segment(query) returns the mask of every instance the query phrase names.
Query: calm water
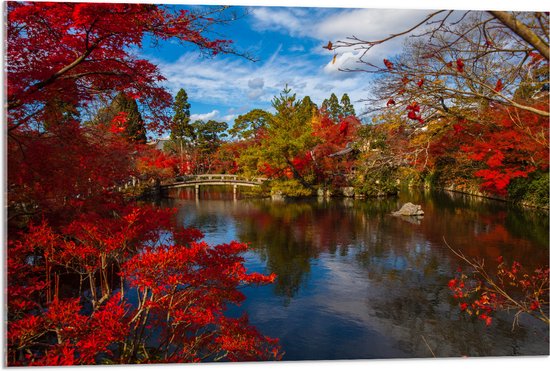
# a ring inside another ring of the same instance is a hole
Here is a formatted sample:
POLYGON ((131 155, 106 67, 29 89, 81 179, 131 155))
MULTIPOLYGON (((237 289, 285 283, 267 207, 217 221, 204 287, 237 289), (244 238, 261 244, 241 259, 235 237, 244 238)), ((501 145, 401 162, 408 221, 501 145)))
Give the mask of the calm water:
POLYGON ((547 265, 549 253, 548 214, 512 208, 504 203, 450 193, 402 193, 399 198, 378 200, 313 200, 279 203, 268 200, 232 200, 232 194, 208 188, 196 202, 193 192, 185 190, 175 194, 163 204, 179 209, 178 222, 187 227, 196 227, 204 232, 206 241, 213 244, 236 240, 250 243, 251 250, 246 255, 248 270, 266 273, 274 272, 279 276, 273 285, 244 289, 247 299, 242 306, 231 310, 236 315, 242 310, 246 310, 252 323, 268 336, 279 338, 285 352, 284 360, 431 357, 430 348, 437 357, 458 356, 549 355, 548 327, 528 316, 521 316, 519 328, 512 329, 512 314, 499 313, 490 328, 463 315, 451 299, 447 284, 460 262, 445 246, 443 239, 468 255, 483 257, 490 267, 500 254, 508 261, 515 259, 527 266, 547 265), (422 220, 395 217, 389 214, 408 201, 420 204, 427 214, 422 220))

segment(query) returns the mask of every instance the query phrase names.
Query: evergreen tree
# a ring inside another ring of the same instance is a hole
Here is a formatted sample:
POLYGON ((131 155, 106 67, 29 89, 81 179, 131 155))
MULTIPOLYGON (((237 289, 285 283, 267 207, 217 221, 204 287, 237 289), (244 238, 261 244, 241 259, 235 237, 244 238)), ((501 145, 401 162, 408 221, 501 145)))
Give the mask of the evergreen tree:
POLYGON ((228 132, 231 136, 241 139, 248 139, 251 137, 255 137, 259 129, 265 128, 269 119, 273 116, 270 113, 260 109, 253 109, 253 110, 243 115, 239 115, 235 120, 232 128, 228 132))
POLYGON ((340 118, 341 115, 342 117, 342 109, 339 103, 339 101, 337 97, 333 92, 328 100, 327 98, 323 101, 322 108, 326 115, 334 122, 339 122, 340 118))
POLYGON ((340 102, 341 108, 341 113, 343 117, 354 116, 356 115, 355 110, 353 106, 347 93, 344 93, 341 98, 340 102))
POLYGON ((221 144, 221 139, 227 136, 225 132, 229 125, 225 122, 219 122, 214 120, 210 120, 206 122, 200 120, 193 122, 192 126, 196 134, 196 146, 202 149, 206 149, 212 152, 221 144))
POLYGON ((214 120, 210 120, 206 122, 199 120, 192 123, 196 134, 195 147, 197 158, 197 168, 200 173, 209 173, 216 160, 217 154, 216 152, 220 147, 222 143, 222 138, 227 136, 226 131, 229 125, 225 122, 219 122, 214 120))
POLYGON ((173 127, 172 125, 170 138, 175 141, 180 140, 188 143, 192 141, 196 138, 194 127, 190 123, 190 105, 188 101, 188 97, 186 92, 184 89, 180 89, 177 94, 175 99, 174 106, 173 127))
POLYGON ((134 142, 145 143, 147 139, 146 134, 145 124, 139 111, 137 103, 135 99, 131 98, 121 91, 115 97, 109 106, 100 109, 92 122, 97 123, 101 122, 106 123, 110 122, 117 116, 122 113, 126 113, 126 120, 125 124, 126 128, 123 134, 128 140, 134 142))
POLYGON ((303 106, 302 101, 296 99, 296 95, 291 93, 290 89, 287 86, 280 95, 272 100, 272 105, 276 112, 269 124, 267 128, 268 132, 267 139, 262 143, 261 152, 262 162, 269 164, 272 168, 281 169, 290 168, 295 178, 306 188, 310 188, 311 185, 295 167, 292 161, 297 156, 303 154, 305 150, 312 147, 315 141, 312 134, 311 120, 305 121, 303 114, 303 106))
POLYGON ((318 108, 316 104, 314 103, 313 102, 309 96, 305 96, 302 100, 298 106, 298 111, 299 119, 303 122, 310 122, 313 115, 317 112, 318 108))

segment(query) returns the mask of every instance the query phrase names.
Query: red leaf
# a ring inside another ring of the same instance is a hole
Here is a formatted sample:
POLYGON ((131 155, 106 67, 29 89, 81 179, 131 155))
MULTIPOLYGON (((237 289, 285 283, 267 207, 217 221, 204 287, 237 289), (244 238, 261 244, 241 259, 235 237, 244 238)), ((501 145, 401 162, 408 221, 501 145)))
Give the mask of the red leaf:
POLYGON ((498 92, 502 91, 503 87, 503 83, 502 83, 501 79, 499 79, 496 84, 495 88, 493 89, 497 92, 498 92))
POLYGON ((461 73, 464 72, 464 64, 462 60, 462 59, 458 58, 460 59, 457 59, 456 63, 457 67, 457 71, 461 73))
POLYGON ((406 107, 406 109, 414 112, 418 112, 420 111, 420 107, 418 103, 416 102, 412 102, 411 104, 406 107))

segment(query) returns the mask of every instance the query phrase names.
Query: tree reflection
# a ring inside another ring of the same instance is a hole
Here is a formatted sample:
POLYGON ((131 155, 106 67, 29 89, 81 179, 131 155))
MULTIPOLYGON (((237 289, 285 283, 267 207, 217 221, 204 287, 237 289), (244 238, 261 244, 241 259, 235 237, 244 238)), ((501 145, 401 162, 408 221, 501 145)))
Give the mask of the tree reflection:
POLYGON ((274 287, 274 296, 282 298, 284 307, 297 318, 311 318, 307 325, 286 319, 294 335, 315 336, 328 330, 318 328, 329 319, 336 321, 332 326, 336 335, 339 326, 357 327, 357 338, 370 340, 364 331, 383 335, 395 354, 405 354, 409 356, 432 357, 428 347, 422 339, 421 334, 437 356, 536 354, 546 354, 548 329, 531 323, 511 333, 511 317, 502 313, 490 328, 462 316, 447 288, 447 283, 461 263, 444 244, 443 238, 467 255, 484 259, 489 270, 496 267, 496 257, 502 255, 505 260, 520 260, 525 267, 542 265, 548 259, 548 215, 511 207, 505 203, 443 192, 403 192, 399 198, 360 200, 309 200, 281 203, 264 200, 216 201, 196 203, 190 199, 184 213, 186 222, 202 230, 222 230, 231 224, 233 229, 232 239, 250 243, 251 248, 265 266, 268 273, 274 272, 278 277, 274 287), (406 202, 420 204, 425 212, 424 218, 416 224, 390 214, 406 202), (311 324, 319 322, 321 317, 325 319, 314 329, 311 324))

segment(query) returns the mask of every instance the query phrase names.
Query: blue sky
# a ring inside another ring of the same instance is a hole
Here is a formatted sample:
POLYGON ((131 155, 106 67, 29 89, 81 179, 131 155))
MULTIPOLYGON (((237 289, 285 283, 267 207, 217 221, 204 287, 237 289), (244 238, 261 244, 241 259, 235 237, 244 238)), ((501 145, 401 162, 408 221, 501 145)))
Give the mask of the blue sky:
MULTIPOLYGON (((334 52, 321 48, 330 40, 335 41, 351 35, 372 38, 385 36, 393 30, 410 26, 423 15, 429 12, 425 10, 338 9, 332 8, 276 7, 247 7, 248 14, 229 25, 219 29, 219 37, 233 40, 237 50, 250 52, 258 61, 254 62, 234 55, 219 55, 212 58, 202 56, 196 48, 168 42, 154 49, 148 47, 146 42, 141 53, 156 64, 167 79, 165 85, 174 96, 181 87, 187 91, 191 105, 192 119, 213 119, 226 121, 231 124, 234 118, 255 108, 270 109, 272 98, 280 93, 287 84, 299 98, 309 95, 314 102, 319 104, 333 92, 339 97, 344 93, 348 93, 358 112, 362 112, 363 104, 357 101, 368 96, 369 78, 366 74, 341 72, 337 69, 343 66, 354 66, 358 51, 338 51, 336 62, 332 63, 334 52)), ((373 61, 377 62, 398 52, 401 40, 378 47, 372 51, 373 61)), ((246 8, 236 7, 237 13, 243 13, 246 8)))
MULTIPOLYGON (((360 100, 369 97, 370 76, 363 73, 353 73, 338 71, 343 67, 355 67, 359 52, 354 50, 338 50, 336 61, 332 63, 334 52, 321 48, 329 41, 342 40, 351 35, 370 40, 382 38, 393 32, 402 31, 415 24, 431 10, 406 9, 412 6, 433 9, 442 4, 451 9, 477 9, 481 6, 497 9, 518 8, 517 2, 505 0, 483 3, 468 1, 440 1, 424 0, 419 4, 386 0, 383 5, 376 1, 364 0, 358 1, 338 0, 344 6, 359 4, 363 6, 396 6, 402 9, 350 8, 267 7, 263 6, 233 7, 238 14, 248 10, 247 15, 217 30, 221 33, 215 37, 233 40, 235 48, 241 51, 250 52, 257 62, 233 55, 219 55, 212 58, 201 56, 199 51, 191 46, 183 46, 169 41, 153 49, 144 44, 143 56, 159 66, 160 70, 167 79, 165 85, 174 96, 181 87, 187 91, 191 105, 192 119, 213 119, 232 123, 234 118, 255 108, 270 110, 270 102, 287 84, 300 99, 307 95, 318 105, 333 92, 339 97, 347 92, 359 114, 366 108, 360 100)), ((383 58, 390 58, 399 53, 404 40, 400 38, 373 48, 369 53, 371 62, 380 64, 383 58)), ((335 6, 333 1, 277 0, 275 4, 309 5, 318 3, 325 6, 335 6)), ((195 3, 217 3, 209 0, 199 0, 195 3)), ((190 5, 171 5, 189 9, 190 5)), ((251 2, 247 0, 239 0, 238 4, 251 2)), ((252 1, 253 4, 268 2, 252 1)))

